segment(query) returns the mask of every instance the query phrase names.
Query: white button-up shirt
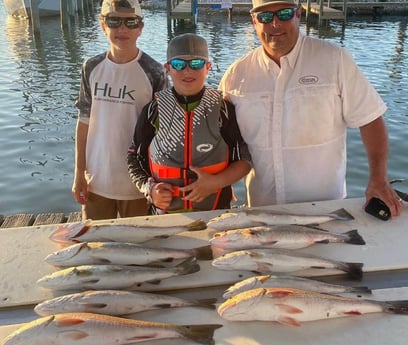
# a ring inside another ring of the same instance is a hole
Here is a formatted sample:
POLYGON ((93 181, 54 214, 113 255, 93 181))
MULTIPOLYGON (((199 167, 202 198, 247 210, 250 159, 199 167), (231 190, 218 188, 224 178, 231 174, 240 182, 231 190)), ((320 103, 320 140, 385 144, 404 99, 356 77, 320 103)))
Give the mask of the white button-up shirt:
POLYGON ((257 206, 297 202, 338 199, 346 197, 346 127, 356 128, 366 125, 386 112, 386 106, 378 94, 361 72, 351 56, 346 50, 325 41, 305 36, 300 34, 294 49, 280 60, 280 67, 265 54, 262 47, 257 48, 231 65, 221 80, 219 88, 236 107, 237 118, 241 132, 250 149, 254 168, 248 175, 246 180, 247 200, 248 206, 257 206))

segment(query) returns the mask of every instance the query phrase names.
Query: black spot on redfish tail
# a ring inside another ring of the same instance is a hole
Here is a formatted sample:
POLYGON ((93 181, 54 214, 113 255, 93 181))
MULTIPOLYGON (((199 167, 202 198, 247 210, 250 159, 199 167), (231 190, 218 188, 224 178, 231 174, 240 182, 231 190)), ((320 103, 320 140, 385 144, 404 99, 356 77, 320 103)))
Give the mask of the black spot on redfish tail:
POLYGON ((329 215, 333 217, 334 219, 339 220, 354 220, 354 218, 346 209, 342 208, 330 213, 329 215))
POLYGON ((348 236, 348 240, 346 242, 350 244, 361 245, 365 245, 366 243, 359 233, 358 234, 358 230, 354 229, 355 230, 351 230, 343 234, 348 236))
POLYGON ((213 337, 214 337, 214 331, 223 326, 218 324, 206 324, 202 325, 186 325, 178 327, 179 332, 186 338, 194 341, 200 344, 211 345, 215 344, 213 337))
POLYGON ((402 300, 398 301, 389 301, 383 302, 384 304, 384 312, 398 314, 408 314, 408 300, 402 300))
POLYGON ((363 275, 363 273, 362 268, 364 264, 362 263, 341 263, 337 268, 347 273, 350 278, 356 280, 361 280, 363 275))

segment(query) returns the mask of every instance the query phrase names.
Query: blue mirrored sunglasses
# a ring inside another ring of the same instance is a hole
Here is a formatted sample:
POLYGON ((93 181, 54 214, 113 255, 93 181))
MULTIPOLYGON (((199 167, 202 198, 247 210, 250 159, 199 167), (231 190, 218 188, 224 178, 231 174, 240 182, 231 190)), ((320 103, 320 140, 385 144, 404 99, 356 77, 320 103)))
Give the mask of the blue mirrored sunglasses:
POLYGON ((125 26, 130 29, 135 29, 139 27, 143 20, 139 17, 120 17, 104 16, 104 21, 109 28, 113 28, 114 29, 119 28, 123 22, 125 26))
POLYGON ((297 9, 297 7, 293 7, 295 8, 287 8, 276 11, 269 11, 261 12, 256 14, 256 17, 259 22, 263 24, 267 24, 272 22, 275 16, 281 21, 288 21, 292 19, 297 9))
POLYGON ((176 58, 171 60, 170 59, 169 63, 174 70, 180 71, 184 70, 187 66, 187 65, 193 70, 201 70, 205 65, 207 60, 199 58, 190 60, 185 60, 176 58))

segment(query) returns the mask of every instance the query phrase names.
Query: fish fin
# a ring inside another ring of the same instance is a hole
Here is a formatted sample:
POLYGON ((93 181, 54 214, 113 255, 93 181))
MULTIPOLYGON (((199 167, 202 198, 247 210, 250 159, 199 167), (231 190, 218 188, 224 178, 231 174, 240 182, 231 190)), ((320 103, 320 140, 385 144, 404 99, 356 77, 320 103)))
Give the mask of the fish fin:
POLYGON ((331 242, 327 239, 323 239, 325 240, 320 240, 314 241, 314 243, 327 244, 331 242))
POLYGON ((342 314, 349 315, 362 315, 362 312, 361 312, 357 310, 352 310, 345 312, 342 314))
POLYGON ((198 260, 213 260, 213 254, 212 250, 211 245, 207 245, 202 247, 194 248, 192 251, 197 259, 198 260))
POLYGON ((217 302, 217 298, 211 298, 207 299, 201 299, 194 302, 194 306, 211 309, 215 309, 216 306, 215 305, 217 302))
POLYGON ((186 338, 192 340, 197 343, 202 344, 214 344, 213 334, 216 329, 222 327, 222 325, 214 324, 204 324, 200 325, 186 325, 177 327, 177 330, 186 338))
POLYGON ((326 232, 330 232, 329 231, 318 226, 313 224, 305 224, 307 225, 302 225, 302 227, 310 228, 311 229, 320 231, 324 232, 328 233, 326 232))
POLYGON ((280 304, 278 303, 274 305, 279 308, 282 312, 290 314, 300 314, 304 313, 304 311, 296 307, 290 305, 284 304, 280 304))
POLYGON ((296 319, 288 317, 280 317, 276 319, 277 322, 284 325, 299 327, 301 326, 301 323, 296 320, 296 319))
POLYGON ((65 327, 83 323, 87 321, 79 317, 64 317, 66 318, 57 319, 55 320, 57 327, 65 327))
MULTIPOLYGON (((157 285, 161 283, 161 280, 156 279, 147 281, 145 282, 148 283, 152 284, 157 285)), ((135 286, 139 287, 143 285, 143 283, 137 283, 135 286)))
POLYGON ((337 220, 342 220, 346 221, 349 220, 353 220, 355 219, 346 209, 343 208, 339 209, 328 214, 330 216, 337 220))
POLYGON ((162 303, 158 304, 154 304, 152 307, 155 309, 161 309, 170 308, 173 306, 169 303, 162 303))
POLYGON ((267 273, 272 271, 273 267, 273 265, 269 263, 265 262, 259 262, 255 263, 257 264, 256 272, 263 273, 267 273))
POLYGON ((288 290, 284 288, 275 288, 272 290, 267 289, 265 293, 265 296, 273 298, 281 298, 289 296, 294 294, 294 292, 290 290, 288 290))
POLYGON ((348 240, 346 242, 350 244, 363 245, 367 244, 366 243, 359 233, 357 229, 355 229, 344 233, 343 235, 344 235, 348 236, 348 240))
POLYGON ((388 313, 401 314, 408 314, 408 300, 402 300, 398 301, 388 301, 384 302, 384 311, 388 313))
POLYGON ((89 335, 87 332, 75 330, 69 330, 71 331, 67 331, 57 332, 60 334, 59 337, 62 333, 63 339, 67 339, 76 341, 80 340, 89 336, 89 335))
POLYGON ((85 309, 101 309, 106 308, 107 304, 105 303, 85 303, 84 305, 85 309))
POLYGON ((76 222, 74 223, 64 224, 60 224, 56 225, 56 230, 55 230, 49 235, 49 239, 54 242, 64 244, 69 244, 78 243, 79 241, 74 239, 74 238, 77 234, 82 232, 83 228, 87 226, 87 222, 76 222))
POLYGON ((188 229, 188 231, 196 231, 203 230, 207 228, 207 224, 203 221, 204 220, 198 219, 187 225, 188 229))
POLYGON ((186 260, 174 267, 176 271, 179 275, 185 275, 193 273, 200 271, 200 267, 198 263, 197 264, 197 259, 194 257, 193 257, 186 260))

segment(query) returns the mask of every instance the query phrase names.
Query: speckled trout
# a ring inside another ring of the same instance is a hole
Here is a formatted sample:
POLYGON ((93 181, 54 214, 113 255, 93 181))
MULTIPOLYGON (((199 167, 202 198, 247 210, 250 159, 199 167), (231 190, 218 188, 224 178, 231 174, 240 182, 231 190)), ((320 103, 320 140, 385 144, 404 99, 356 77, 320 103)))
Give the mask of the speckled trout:
POLYGON ((220 248, 234 250, 253 248, 274 248, 297 249, 306 247, 318 243, 346 243, 358 245, 363 245, 366 243, 356 229, 343 233, 337 233, 311 228, 306 226, 294 225, 285 225, 281 226, 269 226, 253 227, 241 229, 227 230, 223 232, 216 232, 210 240, 211 245, 220 248))
POLYGON ((276 321, 282 324, 294 326, 300 326, 302 322, 320 320, 372 313, 381 313, 408 314, 408 301, 379 301, 356 298, 352 298, 295 289, 285 288, 259 288, 240 293, 227 300, 218 307, 217 311, 222 318, 232 321, 251 321, 255 320, 264 321, 276 321))
POLYGON ((140 226, 136 225, 116 224, 108 224, 94 225, 90 219, 83 222, 63 224, 56 225, 56 230, 48 237, 53 241, 58 243, 67 244, 82 242, 124 242, 139 243, 158 238, 160 239, 167 238, 173 235, 186 231, 196 231, 206 229, 206 223, 200 219, 187 224, 172 226, 160 226, 146 225, 140 226))
POLYGON ((289 273, 312 268, 317 269, 336 269, 346 272, 352 278, 361 280, 363 263, 351 263, 327 259, 322 257, 298 252, 293 250, 277 249, 250 249, 231 252, 216 258, 212 261, 212 265, 217 268, 225 270, 247 270, 264 274, 275 273, 289 273))
POLYGON ((210 345, 214 344, 213 335, 216 329, 222 327, 221 325, 177 325, 165 323, 143 321, 90 313, 65 313, 45 317, 37 319, 22 326, 8 336, 0 345, 114 345, 130 345, 145 342, 149 345, 150 341, 164 339, 188 339, 198 344, 206 344, 210 345))
POLYGON ((156 265, 162 263, 171 263, 177 260, 185 260, 194 257, 200 260, 209 260, 213 259, 210 246, 187 250, 166 248, 154 248, 148 247, 142 244, 119 242, 84 242, 82 243, 77 243, 56 251, 48 255, 44 260, 49 264, 62 267, 97 264, 137 265, 156 265))
POLYGON ((346 221, 355 219, 352 215, 343 208, 327 214, 315 215, 310 215, 294 214, 262 209, 244 209, 235 213, 229 212, 224 213, 206 222, 208 227, 217 231, 229 230, 267 225, 287 225, 291 224, 296 225, 316 225, 328 222, 334 220, 346 221))
POLYGON ((41 278, 36 282, 43 287, 57 290, 74 289, 128 289, 139 286, 144 283, 158 284, 161 280, 176 276, 194 273, 200 270, 199 264, 192 258, 174 267, 164 268, 159 268, 143 266, 109 265, 86 265, 71 267, 56 271, 41 278))
POLYGON ((215 308, 216 299, 189 300, 168 295, 144 292, 140 292, 119 290, 105 290, 95 291, 91 290, 83 292, 65 295, 44 301, 38 304, 34 307, 34 311, 41 316, 45 316, 62 313, 73 312, 83 312, 112 315, 123 315, 136 313, 149 310, 186 307, 197 307, 213 309, 215 308))
POLYGON ((258 288, 293 288, 323 293, 339 294, 340 293, 349 293, 368 294, 372 292, 368 287, 362 286, 345 286, 337 284, 332 284, 306 278, 292 276, 262 275, 248 278, 238 282, 229 287, 223 294, 223 298, 229 298, 245 291, 258 288))

